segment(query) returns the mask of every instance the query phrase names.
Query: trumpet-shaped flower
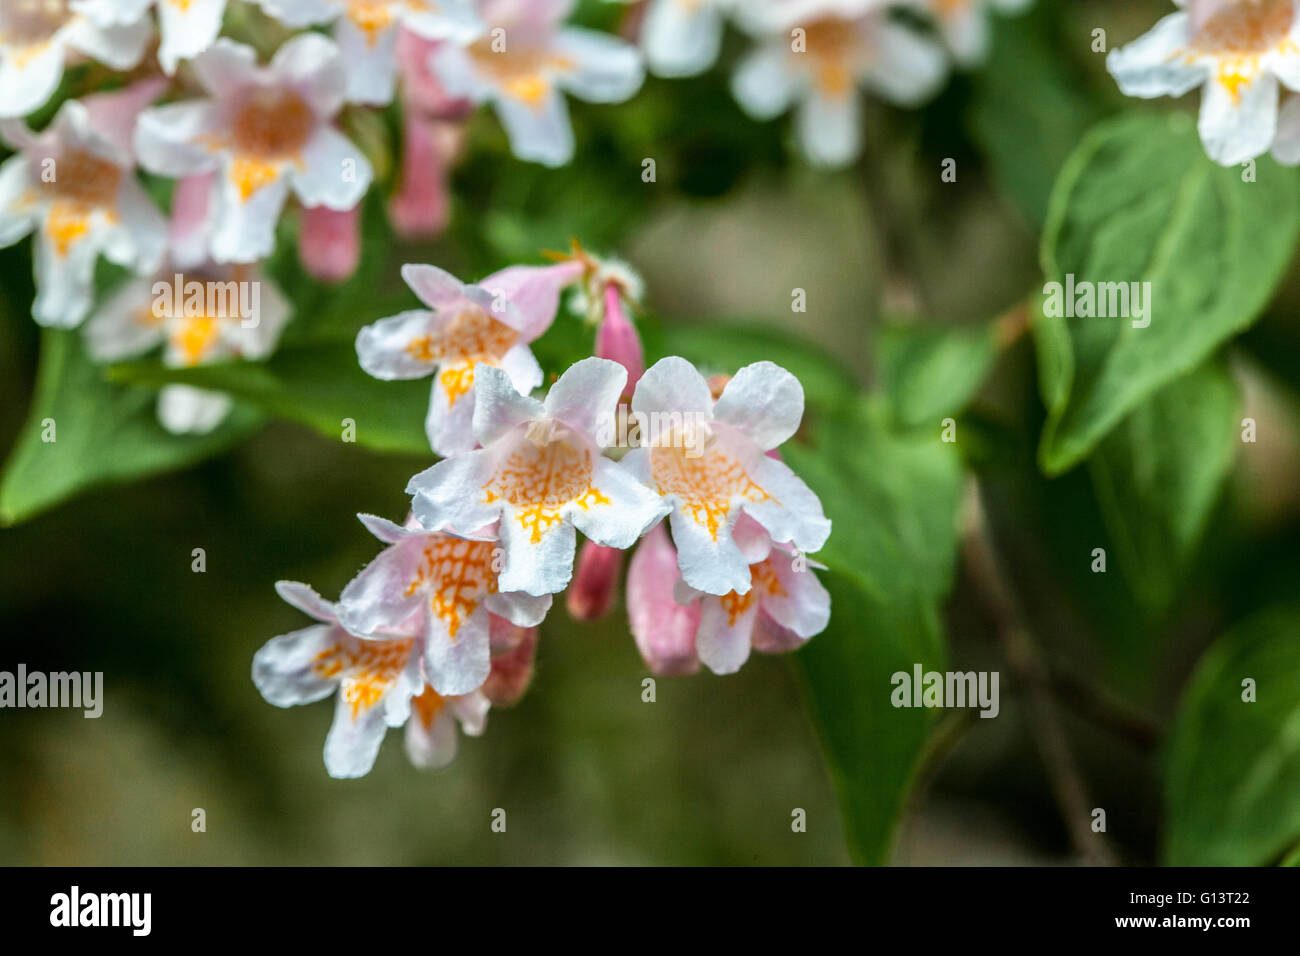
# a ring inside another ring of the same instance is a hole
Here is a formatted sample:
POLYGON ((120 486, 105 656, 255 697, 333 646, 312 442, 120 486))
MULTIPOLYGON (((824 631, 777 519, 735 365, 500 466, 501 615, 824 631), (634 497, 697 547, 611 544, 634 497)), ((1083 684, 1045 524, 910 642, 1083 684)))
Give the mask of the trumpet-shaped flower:
POLYGON ((469 47, 444 42, 432 53, 431 66, 448 95, 466 97, 477 103, 491 101, 507 133, 515 156, 549 166, 561 166, 571 160, 574 149, 573 132, 563 92, 596 103, 619 103, 631 97, 641 86, 645 74, 638 51, 619 39, 596 31, 560 26, 574 5, 573 0, 481 0, 477 9, 488 31, 469 47))
MULTIPOLYGON (((270 356, 291 313, 291 306, 276 287, 250 266, 198 268, 158 277, 157 281, 131 280, 114 293, 84 327, 89 354, 98 362, 112 362, 139 355, 162 343, 164 365, 183 369, 233 358, 259 360, 270 356)), ((164 427, 174 433, 207 433, 223 421, 234 403, 226 394, 173 383, 160 389, 157 414, 164 427)))
POLYGON ((283 599, 321 623, 273 638, 254 655, 252 680, 267 701, 280 707, 312 703, 338 692, 334 719, 325 743, 324 758, 329 775, 346 779, 365 775, 372 767, 388 727, 402 726, 412 714, 412 700, 422 689, 420 637, 409 635, 386 635, 381 639, 363 639, 348 632, 339 622, 339 606, 325 600, 307 585, 283 580, 275 586, 283 599))
POLYGON ((405 29, 428 40, 449 40, 456 43, 469 43, 484 30, 471 5, 461 0, 261 0, 268 12, 293 26, 333 23, 333 34, 348 64, 348 100, 355 102, 380 105, 388 104, 393 98, 398 67, 397 44, 400 30, 405 29))
POLYGON ((343 104, 346 76, 342 57, 334 43, 319 34, 307 33, 290 39, 277 51, 268 68, 258 67, 253 49, 223 38, 192 61, 196 76, 211 98, 169 104, 141 114, 134 141, 142 166, 156 173, 180 178, 214 171, 210 255, 217 262, 251 262, 265 257, 273 249, 275 225, 291 188, 304 205, 343 211, 358 205, 373 178, 370 162, 331 122, 343 104))
POLYGON ((685 582, 696 590, 717 595, 749 591, 751 562, 734 533, 742 514, 747 514, 778 543, 790 543, 805 553, 820 550, 832 528, 816 495, 785 464, 766 454, 794 434, 803 416, 803 388, 792 374, 768 361, 746 366, 727 382, 716 402, 704 377, 685 359, 669 356, 647 370, 633 396, 632 409, 641 428, 643 445, 625 456, 622 463, 672 506, 670 523, 685 582))
POLYGON ((580 265, 573 263, 544 267, 516 266, 497 272, 475 285, 466 284, 433 265, 405 265, 401 276, 429 309, 406 311, 363 328, 355 341, 360 365, 372 376, 386 380, 418 378, 435 375, 425 427, 432 449, 443 456, 458 454, 474 447, 473 424, 477 378, 484 367, 499 366, 520 391, 530 391, 542 383, 542 373, 528 345, 547 329, 557 313, 561 289, 582 274, 580 265))
POLYGON ((522 628, 538 625, 551 607, 551 597, 503 591, 496 542, 484 536, 466 537, 420 528, 409 522, 405 527, 373 516, 361 515, 361 519, 376 537, 390 545, 344 588, 339 601, 339 618, 350 632, 365 634, 402 629, 420 636, 424 642, 424 666, 428 681, 439 694, 452 696, 470 693, 483 685, 491 671, 490 615, 495 614, 522 628))
POLYGON ((101 254, 114 263, 145 274, 159 267, 167 242, 166 222, 138 182, 125 128, 139 109, 141 98, 156 95, 156 85, 148 84, 113 94, 103 94, 65 103, 47 129, 34 135, 19 121, 5 122, 0 132, 18 153, 0 165, 0 247, 9 245, 35 231, 34 270, 38 292, 32 314, 40 324, 67 327, 78 325, 92 309, 95 261, 101 254))
POLYGON ((505 553, 500 587, 545 596, 562 590, 572 578, 577 529, 598 544, 623 550, 668 512, 668 505, 601 452, 608 443, 600 433, 609 431, 627 375, 618 363, 594 357, 576 363, 552 386, 544 402, 520 394, 503 371, 489 367, 480 369, 478 402, 472 428, 483 448, 446 459, 410 480, 414 516, 428 529, 497 527, 505 553))
POLYGON ((141 60, 153 28, 142 12, 135 20, 103 27, 82 12, 76 0, 5 0, 0 9, 0 118, 22 117, 36 110, 49 100, 59 86, 69 54, 81 53, 118 70, 128 70, 141 60))
POLYGON ((817 0, 806 2, 758 4, 747 23, 764 37, 759 46, 740 63, 732 80, 732 92, 744 110, 758 120, 770 119, 797 105, 796 126, 801 147, 813 164, 832 167, 845 165, 857 157, 862 147, 857 87, 861 84, 894 104, 916 106, 936 92, 946 75, 946 60, 940 48, 908 27, 890 20, 880 0, 817 0))
POLYGON ((1182 95, 1198 87, 1202 90, 1198 127, 1203 145, 1211 159, 1223 165, 1236 165, 1268 151, 1278 129, 1279 84, 1300 91, 1300 5, 1294 0, 1193 0, 1182 10, 1167 15, 1142 37, 1109 53, 1106 66, 1126 95, 1147 98, 1182 95))

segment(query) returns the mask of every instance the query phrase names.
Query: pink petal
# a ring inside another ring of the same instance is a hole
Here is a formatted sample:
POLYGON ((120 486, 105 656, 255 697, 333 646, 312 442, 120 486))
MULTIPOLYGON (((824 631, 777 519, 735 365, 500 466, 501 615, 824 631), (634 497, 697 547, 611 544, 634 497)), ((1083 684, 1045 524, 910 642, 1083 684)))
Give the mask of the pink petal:
POLYGON ((624 397, 629 399, 645 370, 644 350, 638 333, 626 313, 618 287, 610 283, 605 290, 605 304, 604 317, 597 332, 595 350, 597 356, 618 362, 627 370, 628 376, 624 397))
POLYGON ((680 577, 676 553, 662 525, 657 525, 642 539, 630 562, 627 584, 627 602, 630 625, 639 651, 653 674, 664 676, 676 676, 694 673, 700 668, 695 640, 701 617, 700 604, 697 600, 686 606, 677 604, 673 597, 674 584, 680 577))
POLYGON ((510 706, 517 702, 525 692, 532 678, 536 648, 537 628, 517 629, 508 621, 493 615, 490 624, 495 643, 498 630, 503 626, 519 632, 519 639, 513 648, 492 659, 490 674, 481 689, 493 706, 510 706))
POLYGON ((299 225, 299 256, 306 270, 316 278, 329 282, 340 282, 351 276, 356 269, 360 256, 360 205, 349 210, 337 211, 322 207, 302 207, 299 225))
POLYGON ((566 596, 567 607, 571 615, 577 620, 594 620, 607 614, 614 603, 623 554, 617 549, 603 546, 589 540, 584 543, 579 553, 575 575, 566 596))

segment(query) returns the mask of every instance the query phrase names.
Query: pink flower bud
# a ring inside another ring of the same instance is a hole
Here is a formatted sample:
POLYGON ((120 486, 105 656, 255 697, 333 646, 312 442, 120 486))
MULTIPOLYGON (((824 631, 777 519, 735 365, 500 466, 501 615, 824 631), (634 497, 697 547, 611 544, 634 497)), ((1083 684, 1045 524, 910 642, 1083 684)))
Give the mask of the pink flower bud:
POLYGON ((390 202, 390 214, 395 230, 406 239, 435 238, 446 226, 449 217, 450 201, 447 182, 449 161, 459 146, 459 130, 448 124, 426 119, 409 110, 405 117, 402 161, 398 188, 390 202))
POLYGON ((681 578, 676 553, 662 524, 653 528, 641 541, 630 562, 627 583, 627 604, 631 629, 640 652, 651 672, 661 676, 677 676, 695 673, 699 668, 695 639, 701 617, 699 601, 686 606, 677 604, 673 595, 675 583, 681 578))
POLYGON ((622 559, 621 550, 599 545, 589 540, 584 543, 579 554, 576 572, 567 593, 566 600, 568 611, 576 620, 594 620, 603 616, 610 610, 614 602, 622 559))
POLYGON ((611 284, 606 286, 604 293, 605 301, 604 317, 597 332, 595 350, 597 356, 618 362, 627 370, 628 380, 624 395, 630 396, 645 370, 644 348, 635 327, 627 315, 618 286, 611 284))
POLYGON ((209 212, 215 173, 207 172, 184 177, 177 182, 173 195, 170 228, 171 255, 173 264, 182 269, 197 267, 208 258, 207 244, 210 224, 209 212))
POLYGON ((406 29, 400 29, 396 47, 398 64, 403 87, 403 99, 407 106, 429 116, 450 116, 469 112, 473 107, 469 100, 449 96, 428 64, 442 41, 428 40, 406 29))
POLYGON ((481 689, 493 706, 501 707, 513 705, 523 696, 532 678, 536 648, 537 628, 519 628, 503 618, 493 615, 490 621, 494 651, 497 646, 505 645, 511 648, 492 658, 490 674, 481 689), (510 640, 505 639, 506 630, 510 630, 510 640))
POLYGON ((313 276, 326 282, 340 282, 351 276, 356 269, 360 259, 360 205, 344 211, 336 211, 323 206, 302 208, 299 224, 299 255, 305 269, 313 276))

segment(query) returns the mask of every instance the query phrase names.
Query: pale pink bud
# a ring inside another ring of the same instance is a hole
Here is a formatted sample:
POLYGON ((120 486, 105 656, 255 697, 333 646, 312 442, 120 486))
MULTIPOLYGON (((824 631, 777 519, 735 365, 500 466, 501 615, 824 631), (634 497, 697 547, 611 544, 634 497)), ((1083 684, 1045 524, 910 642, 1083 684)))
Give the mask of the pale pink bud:
POLYGON ((645 370, 644 350, 638 333, 626 312, 619 288, 613 284, 608 284, 604 290, 605 302, 604 316, 597 333, 595 348, 596 356, 618 362, 627 370, 628 376, 625 396, 630 396, 645 370))
POLYGON ((207 259, 210 201, 216 173, 208 172, 184 177, 178 181, 173 192, 170 228, 170 244, 173 264, 183 269, 196 267, 207 259))
POLYGON ((434 238, 443 231, 449 218, 450 202, 447 179, 449 162, 458 147, 460 132, 449 124, 425 119, 409 110, 405 116, 402 160, 398 187, 389 204, 390 217, 397 232, 407 239, 434 238))
POLYGON ((594 620, 608 613, 614 602, 623 555, 618 549, 602 546, 588 540, 583 545, 579 554, 576 572, 566 596, 567 607, 572 617, 581 620, 594 620))
POLYGON ((655 526, 641 541, 630 562, 627 583, 627 603, 630 625, 639 651, 652 673, 663 676, 676 676, 695 673, 699 668, 695 639, 702 613, 698 600, 686 606, 677 604, 673 595, 675 583, 681 578, 675 551, 662 524, 655 526))
POLYGON ((302 208, 299 223, 299 255, 305 269, 313 276, 326 282, 340 282, 351 276, 356 269, 360 259, 360 205, 349 210, 337 211, 323 206, 302 208))
POLYGON ((532 678, 536 648, 537 628, 519 628, 504 619, 493 615, 490 621, 495 648, 498 628, 502 630, 509 629, 518 639, 510 649, 492 658, 490 673, 482 688, 484 694, 494 707, 512 706, 523 696, 532 678))

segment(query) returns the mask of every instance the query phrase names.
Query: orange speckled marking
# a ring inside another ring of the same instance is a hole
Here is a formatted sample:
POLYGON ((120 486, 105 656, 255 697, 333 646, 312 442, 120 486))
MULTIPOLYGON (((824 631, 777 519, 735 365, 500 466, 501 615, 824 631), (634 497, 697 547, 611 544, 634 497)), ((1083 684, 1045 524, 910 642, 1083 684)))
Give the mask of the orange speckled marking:
POLYGON ((367 45, 372 48, 377 44, 380 34, 393 25, 394 13, 388 0, 350 0, 346 14, 365 35, 367 45))
POLYGON ((460 363, 443 369, 440 373, 440 380, 447 395, 449 407, 472 388, 474 380, 474 363, 460 363))
POLYGON ((355 640, 337 643, 316 655, 312 670, 323 678, 341 677, 341 691, 350 708, 351 719, 355 722, 360 713, 375 705, 393 685, 408 664, 414 643, 412 638, 390 641, 367 641, 355 640))
POLYGON ((543 535, 562 520, 560 511, 571 502, 585 509, 598 505, 611 503, 609 498, 592 486, 593 466, 589 450, 574 447, 562 438, 540 443, 522 441, 484 487, 488 504, 502 499, 517 509, 514 518, 530 536, 530 544, 540 543, 543 535))
POLYGON ((1288 55, 1300 54, 1300 48, 1288 38, 1296 16, 1292 0, 1241 0, 1216 11, 1197 31, 1188 48, 1175 51, 1167 60, 1182 59, 1189 64, 1201 57, 1209 56, 1217 59, 1216 80, 1229 94, 1236 104, 1240 103, 1243 87, 1253 81, 1260 71, 1262 56, 1272 52, 1288 55))
POLYGON ((519 339, 518 332, 481 309, 472 307, 458 313, 435 330, 412 339, 404 350, 418 361, 429 364, 442 363, 441 381, 451 404, 471 389, 474 379, 473 366, 480 362, 496 365, 519 339))
POLYGON ((433 535, 426 541, 421 564, 405 592, 408 596, 418 591, 428 591, 431 611, 446 623, 449 636, 454 642, 458 629, 476 610, 483 597, 496 591, 498 578, 492 568, 493 542, 470 541, 447 535, 433 535))
POLYGON ((198 365, 209 353, 218 340, 220 329, 220 323, 218 319, 204 315, 198 316, 185 316, 171 336, 172 347, 181 355, 184 366, 198 365))
POLYGON ((791 52, 798 62, 811 68, 813 82, 824 96, 839 97, 851 93, 855 86, 858 61, 862 54, 853 22, 834 17, 817 19, 805 26, 805 52, 791 52))
POLYGON ((554 72, 570 72, 575 66, 569 59, 538 48, 511 49, 508 44, 504 53, 492 50, 492 40, 490 36, 470 46, 468 51, 478 67, 485 73, 493 77, 507 94, 535 109, 541 108, 552 87, 551 76, 554 72))
POLYGON ((85 237, 90 227, 90 211, 78 204, 61 202, 53 205, 48 214, 45 224, 45 230, 59 257, 66 257, 73 245, 85 237))
POLYGON ((770 560, 764 561, 750 565, 752 582, 750 590, 742 595, 733 591, 721 596, 719 600, 722 606, 727 613, 729 626, 734 627, 737 621, 758 601, 765 596, 782 597, 787 595, 776 574, 770 560))
POLYGON ((438 714, 446 706, 446 699, 437 693, 430 685, 426 684, 423 692, 412 700, 413 711, 426 730, 431 728, 438 714))
POLYGON ((686 448, 670 447, 654 447, 650 451, 652 480, 660 494, 673 494, 679 498, 682 511, 696 523, 704 526, 715 541, 732 508, 741 501, 757 502, 770 499, 768 493, 753 481, 740 463, 729 457, 714 445, 697 458, 688 457, 686 448))

